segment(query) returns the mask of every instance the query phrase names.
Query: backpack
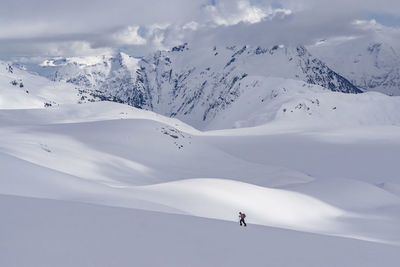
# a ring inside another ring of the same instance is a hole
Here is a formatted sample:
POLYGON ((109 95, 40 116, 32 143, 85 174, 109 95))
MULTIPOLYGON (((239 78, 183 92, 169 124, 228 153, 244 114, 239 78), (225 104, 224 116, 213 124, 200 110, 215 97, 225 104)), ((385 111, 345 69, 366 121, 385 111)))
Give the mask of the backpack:
POLYGON ((243 218, 242 216, 243 220, 246 216, 243 212, 242 214, 243 218))

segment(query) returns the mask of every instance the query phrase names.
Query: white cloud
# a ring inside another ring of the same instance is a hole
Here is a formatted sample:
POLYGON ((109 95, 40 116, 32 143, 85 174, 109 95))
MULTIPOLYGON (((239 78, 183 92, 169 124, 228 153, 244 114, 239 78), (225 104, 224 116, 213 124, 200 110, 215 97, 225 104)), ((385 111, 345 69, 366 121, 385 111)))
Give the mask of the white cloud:
POLYGON ((139 26, 128 26, 123 29, 114 33, 113 35, 113 39, 119 44, 124 45, 144 45, 148 42, 143 37, 139 35, 138 30, 139 30, 139 26))
POLYGON ((261 9, 257 7, 252 6, 246 1, 240 1, 236 4, 239 12, 232 13, 223 11, 213 6, 208 7, 208 12, 210 12, 214 22, 218 25, 233 25, 240 22, 253 23, 261 22, 260 21, 267 16, 267 13, 261 9))
POLYGON ((355 20, 353 21, 353 25, 358 28, 365 30, 374 30, 374 31, 383 29, 385 27, 377 22, 375 19, 370 19, 372 20, 355 20))
POLYGON ((266 19, 271 19, 277 15, 283 17, 291 14, 293 12, 291 10, 282 8, 273 8, 268 5, 264 5, 260 6, 251 4, 250 0, 240 0, 238 1, 222 1, 216 6, 212 5, 206 6, 206 12, 211 18, 214 23, 218 25, 234 25, 242 22, 251 24, 260 22, 266 19))
POLYGON ((375 23, 368 15, 372 12, 385 14, 385 12, 399 15, 400 1, 394 0, 358 0, 215 0, 213 5, 210 0, 171 0, 167 1, 151 0, 142 1, 136 0, 97 0, 95 6, 91 0, 41 0, 41 6, 30 0, 2 0, 0 11, 0 57, 16 55, 61 54, 93 53, 107 51, 113 49, 122 49, 136 55, 143 55, 155 49, 165 49, 186 41, 205 39, 209 42, 242 43, 256 44, 281 43, 285 44, 296 43, 310 44, 322 39, 344 36, 354 36, 367 35, 371 32, 381 31, 390 35, 398 36, 396 30, 387 28, 382 29, 378 19, 375 23), (17 16, 12 10, 18 10, 17 16))
POLYGON ((184 31, 185 30, 189 29, 192 30, 197 30, 199 26, 199 23, 198 23, 194 21, 191 21, 187 23, 182 27, 184 31))
POLYGON ((71 41, 53 42, 31 41, 28 45, 21 43, 5 43, 0 51, 3 49, 8 52, 5 54, 0 53, 1 58, 18 58, 35 57, 40 58, 45 57, 68 56, 87 56, 98 55, 111 54, 114 50, 108 47, 93 48, 89 42, 85 41, 71 41))

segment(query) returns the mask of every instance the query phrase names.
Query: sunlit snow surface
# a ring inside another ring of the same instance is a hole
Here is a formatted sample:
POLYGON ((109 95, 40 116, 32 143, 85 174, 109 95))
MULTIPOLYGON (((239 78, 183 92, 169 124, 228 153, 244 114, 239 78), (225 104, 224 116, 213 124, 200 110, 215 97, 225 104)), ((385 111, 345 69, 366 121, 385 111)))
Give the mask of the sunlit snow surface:
MULTIPOLYGON (((120 104, 105 102, 74 104, 73 97, 61 105, 47 108, 15 102, 11 108, 5 104, 0 111, 0 210, 3 215, 0 224, 0 266, 244 266, 397 266, 400 261, 400 198, 399 189, 400 125, 399 98, 373 93, 358 95, 346 95, 312 88, 295 90, 293 94, 271 101, 273 108, 266 110, 262 104, 246 114, 245 105, 238 102, 218 118, 208 126, 212 131, 201 132, 180 121, 120 104), (247 214, 248 228, 239 227, 236 216, 240 210, 247 214), (216 130, 226 126, 237 125, 234 129, 216 130), (262 114, 274 114, 266 119, 262 114)), ((8 88, 1 91, 2 97, 10 99, 15 92, 8 88)), ((296 88, 296 81, 287 80, 287 87, 296 88)), ((242 98, 254 104, 250 96, 242 98)))

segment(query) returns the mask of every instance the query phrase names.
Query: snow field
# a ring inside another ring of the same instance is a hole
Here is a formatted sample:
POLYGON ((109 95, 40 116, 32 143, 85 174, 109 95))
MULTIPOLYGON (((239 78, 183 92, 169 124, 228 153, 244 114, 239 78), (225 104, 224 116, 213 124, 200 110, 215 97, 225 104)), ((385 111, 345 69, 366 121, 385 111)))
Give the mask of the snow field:
MULTIPOLYGON (((8 194, 44 198, 71 200, 90 203, 179 213, 224 220, 236 220, 236 214, 241 210, 246 212, 251 223, 323 234, 333 235, 393 244, 399 243, 400 233, 395 227, 400 218, 393 210, 397 210, 400 204, 398 196, 377 186, 378 182, 393 182, 398 165, 390 166, 383 177, 362 176, 380 156, 374 149, 367 146, 363 142, 351 148, 356 158, 347 166, 347 157, 336 163, 346 167, 330 174, 322 171, 330 169, 325 158, 316 158, 311 155, 324 155, 325 151, 332 153, 347 154, 349 145, 347 140, 344 146, 324 141, 315 131, 311 136, 297 133, 237 136, 228 134, 233 130, 225 130, 226 136, 220 130, 216 136, 212 132, 202 133, 174 120, 118 104, 105 102, 38 110, 5 110, 0 112, 3 125, 0 152, 6 175, 1 180, 2 194, 8 194), (357 161, 366 146, 376 157, 357 161), (291 143, 307 146, 310 152, 291 145, 291 143), (294 154, 297 150, 302 152, 302 161, 294 154), (368 165, 358 170, 358 164, 368 165), (31 121, 31 125, 26 125, 24 120, 31 121), (367 223, 368 227, 363 228, 361 223, 367 223), (287 144, 283 151, 281 143, 287 144), (71 114, 67 121, 65 114, 71 114)), ((388 141, 396 156, 399 144, 395 139, 388 141)), ((262 127, 255 127, 254 131, 262 131, 262 127)), ((332 170, 337 169, 333 163, 332 170)))
POLYGON ((244 228, 235 223, 217 220, 140 210, 92 205, 81 203, 0 195, 0 210, 9 216, 2 217, 0 232, 0 250, 2 254, 0 265, 11 267, 50 267, 57 266, 61 267, 80 266, 90 267, 127 266, 259 266, 320 266, 333 267, 337 266, 350 267, 356 266, 373 267, 377 266, 396 267, 400 259, 397 246, 355 240, 254 225, 244 228))

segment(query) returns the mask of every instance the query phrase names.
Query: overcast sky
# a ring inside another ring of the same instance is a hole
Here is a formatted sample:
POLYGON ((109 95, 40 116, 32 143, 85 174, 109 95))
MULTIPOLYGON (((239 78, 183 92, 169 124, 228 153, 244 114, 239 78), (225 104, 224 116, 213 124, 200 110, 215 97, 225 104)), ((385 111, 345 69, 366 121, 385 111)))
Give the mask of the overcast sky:
POLYGON ((121 50, 137 56, 143 55, 157 49, 165 49, 184 42, 231 43, 244 43, 260 45, 267 45, 275 43, 292 44, 310 44, 321 39, 351 36, 367 36, 379 31, 387 35, 395 42, 400 42, 400 0, 236 0, 63 0, 1 0, 0 13, 0 58, 10 58, 24 56, 59 56, 94 55, 121 50))

